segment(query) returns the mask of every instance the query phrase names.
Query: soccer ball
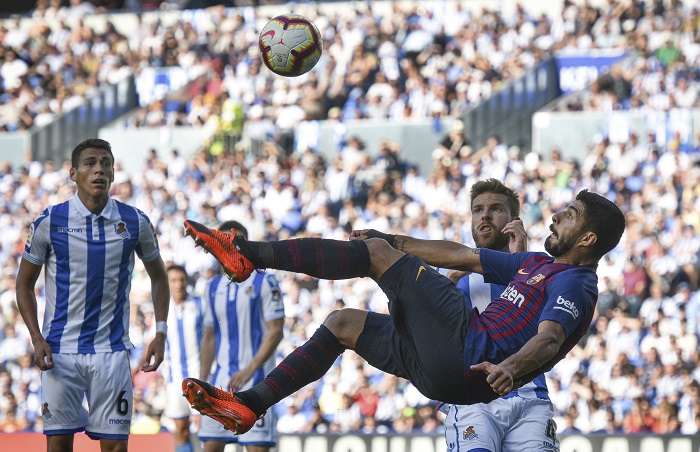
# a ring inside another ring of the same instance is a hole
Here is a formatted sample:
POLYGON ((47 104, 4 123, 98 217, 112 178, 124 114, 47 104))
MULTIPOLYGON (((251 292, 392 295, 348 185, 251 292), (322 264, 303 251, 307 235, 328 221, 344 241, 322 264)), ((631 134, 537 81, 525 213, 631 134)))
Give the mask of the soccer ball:
POLYGON ((309 20, 299 15, 280 15, 270 20, 263 28, 259 37, 259 48, 263 62, 269 69, 277 74, 290 77, 295 77, 310 71, 318 61, 322 52, 322 43, 319 31, 309 20))

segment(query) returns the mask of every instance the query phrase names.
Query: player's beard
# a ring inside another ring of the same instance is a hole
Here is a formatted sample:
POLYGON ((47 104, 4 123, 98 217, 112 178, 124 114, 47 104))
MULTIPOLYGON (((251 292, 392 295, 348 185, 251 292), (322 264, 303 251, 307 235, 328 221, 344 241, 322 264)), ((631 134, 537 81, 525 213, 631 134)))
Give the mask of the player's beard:
POLYGON ((507 235, 502 233, 493 226, 492 226, 494 233, 484 238, 482 234, 481 236, 476 229, 472 229, 472 235, 474 239, 475 243, 478 248, 484 248, 496 250, 501 250, 505 249, 508 245, 509 239, 507 235))
POLYGON ((545 249, 550 255, 554 257, 558 257, 563 255, 573 248, 573 247, 577 238, 573 237, 569 238, 569 239, 558 236, 555 238, 554 234, 550 234, 546 239, 544 245, 545 249))

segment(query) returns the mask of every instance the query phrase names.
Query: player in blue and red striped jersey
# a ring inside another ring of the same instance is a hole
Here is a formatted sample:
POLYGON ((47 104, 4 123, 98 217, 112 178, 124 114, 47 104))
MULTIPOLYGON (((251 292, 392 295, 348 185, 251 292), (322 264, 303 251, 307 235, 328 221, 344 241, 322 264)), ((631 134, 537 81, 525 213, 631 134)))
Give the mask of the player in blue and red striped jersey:
POLYGON ((374 367, 410 380, 426 397, 448 403, 467 404, 491 401, 526 383, 561 360, 589 328, 597 298, 596 266, 601 257, 618 244, 625 227, 624 215, 614 203, 597 194, 583 190, 567 206, 553 215, 552 234, 546 239, 545 248, 550 253, 507 253, 485 249, 474 249, 449 241, 420 240, 405 236, 395 236, 373 231, 355 231, 348 242, 319 239, 297 239, 272 242, 249 242, 186 220, 186 232, 219 260, 228 274, 239 280, 247 278, 256 266, 299 272, 327 280, 371 276, 389 297, 389 316, 352 308, 332 312, 311 338, 285 358, 264 380, 248 390, 232 394, 195 379, 184 379, 183 390, 194 408, 239 433, 246 432, 268 407, 325 374, 337 357, 347 348, 353 349, 374 367), (448 279, 432 269, 431 266, 482 273, 486 282, 505 285, 505 289, 481 314, 466 307, 463 295, 448 279))

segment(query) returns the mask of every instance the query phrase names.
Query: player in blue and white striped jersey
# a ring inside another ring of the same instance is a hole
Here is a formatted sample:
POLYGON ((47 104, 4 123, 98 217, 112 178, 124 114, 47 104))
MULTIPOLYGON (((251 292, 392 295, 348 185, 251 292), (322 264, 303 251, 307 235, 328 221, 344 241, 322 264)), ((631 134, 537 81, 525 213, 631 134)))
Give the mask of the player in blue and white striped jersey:
POLYGON ((36 363, 42 371, 42 412, 48 451, 72 451, 73 433, 85 430, 91 438, 101 440, 101 451, 126 451, 132 408, 132 387, 128 352, 132 347, 129 338, 129 293, 135 253, 142 260, 150 278, 157 329, 156 337, 149 345, 142 361, 142 371, 155 371, 163 358, 169 295, 167 278, 153 227, 144 213, 133 207, 110 198, 109 189, 114 177, 114 160, 109 143, 99 139, 88 139, 77 145, 71 156, 70 178, 77 184, 77 194, 69 200, 49 207, 32 223, 17 277, 17 299, 20 312, 31 336, 36 363), (46 304, 43 327, 39 328, 34 287, 43 265, 45 269, 46 304), (89 411, 84 410, 82 403, 86 395, 89 411))
MULTIPOLYGON (((275 366, 275 351, 283 336, 284 310, 281 291, 275 275, 269 272, 255 271, 246 281, 239 283, 232 282, 222 275, 215 276, 207 283, 204 295, 204 336, 201 349, 200 379, 232 391, 247 389, 260 382, 275 366)), ((226 443, 237 442, 246 447, 247 452, 265 452, 276 445, 276 418, 272 410, 268 410, 246 434, 236 436, 210 417, 203 416, 199 436, 204 443, 204 452, 223 452, 226 443)), ((247 230, 239 222, 227 221, 218 228, 224 231, 234 229, 247 238, 247 230)))
MULTIPOLYGON (((487 404, 481 403, 470 405, 444 405, 441 409, 447 416, 444 422, 448 450, 488 452, 511 452, 525 450, 556 451, 558 447, 551 403, 549 399, 544 375, 540 374, 534 380, 487 404)), ((472 235, 477 247, 509 252, 525 252, 527 247, 527 235, 519 218, 519 200, 514 192, 495 179, 488 179, 474 184, 471 191, 472 235)), ((485 282, 482 274, 475 273, 453 272, 448 275, 463 293, 468 305, 482 313, 491 301, 499 298, 507 286, 485 282)))
POLYGON ((163 371, 167 385, 167 402, 164 414, 175 421, 175 452, 193 452, 193 447, 190 441, 190 416, 191 412, 189 402, 182 396, 181 383, 182 379, 191 376, 197 377, 200 373, 200 355, 199 351, 203 333, 203 307, 201 298, 189 295, 187 290, 188 282, 188 276, 185 268, 179 265, 168 265, 167 272, 171 295, 171 302, 167 321, 169 333, 166 343, 165 364, 163 371))

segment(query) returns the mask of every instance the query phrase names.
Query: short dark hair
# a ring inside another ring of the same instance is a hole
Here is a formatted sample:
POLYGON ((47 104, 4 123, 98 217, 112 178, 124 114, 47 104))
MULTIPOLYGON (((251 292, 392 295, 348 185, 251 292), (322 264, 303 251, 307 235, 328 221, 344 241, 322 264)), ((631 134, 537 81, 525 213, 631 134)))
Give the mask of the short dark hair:
POLYGON ((186 278, 188 274, 184 266, 176 264, 169 264, 166 268, 166 272, 168 273, 171 271, 179 271, 185 274, 186 278))
POLYGON ((248 231, 241 223, 234 220, 224 221, 219 227, 218 230, 225 232, 234 229, 241 233, 246 240, 248 237, 248 231))
POLYGON ((93 148, 102 149, 108 152, 114 163, 114 157, 112 153, 111 146, 107 141, 97 138, 89 138, 79 143, 73 150, 71 156, 71 163, 73 168, 77 168, 79 166, 80 158, 82 151, 89 148, 93 148))
POLYGON ((486 193, 493 193, 505 195, 507 199, 507 204, 513 218, 519 217, 519 212, 520 204, 518 196, 514 191, 506 186, 498 180, 494 178, 484 179, 473 184, 471 189, 470 202, 472 204, 477 196, 486 193))
POLYGON ((593 248, 594 256, 598 259, 616 247, 625 229, 625 216, 616 204, 604 197, 596 193, 586 190, 582 190, 576 195, 576 200, 581 201, 584 206, 584 215, 586 224, 586 228, 597 235, 597 241, 593 248))

